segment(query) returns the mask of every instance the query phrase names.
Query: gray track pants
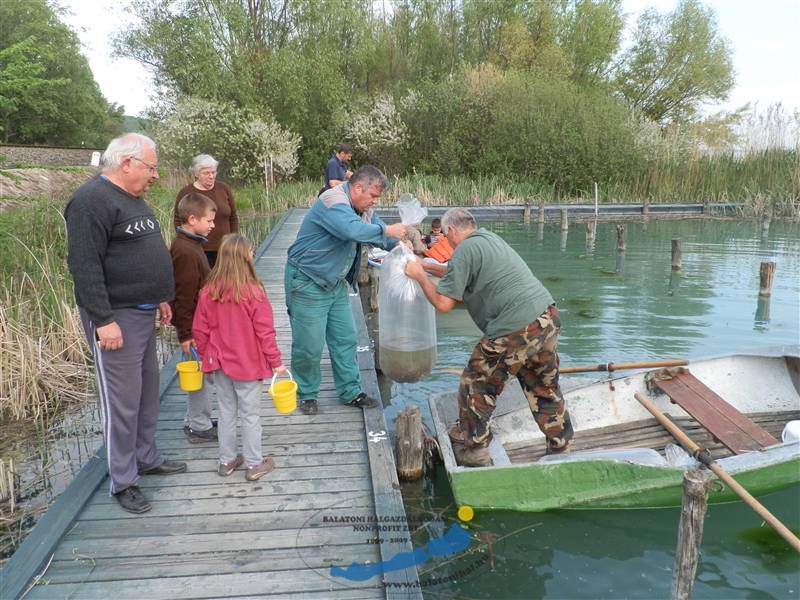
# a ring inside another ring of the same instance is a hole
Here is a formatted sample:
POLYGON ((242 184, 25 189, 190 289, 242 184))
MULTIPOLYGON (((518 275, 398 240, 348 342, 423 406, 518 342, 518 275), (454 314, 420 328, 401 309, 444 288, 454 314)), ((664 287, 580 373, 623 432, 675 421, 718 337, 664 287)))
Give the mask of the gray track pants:
POLYGON ((214 372, 214 376, 219 410, 218 432, 220 464, 228 464, 236 458, 236 435, 237 413, 240 421, 240 428, 242 452, 248 467, 261 463, 263 459, 262 446, 262 427, 260 421, 260 404, 264 387, 263 381, 241 381, 230 379, 221 369, 214 372))
POLYGON ((102 422, 110 479, 110 493, 114 494, 136 484, 139 478, 139 471, 161 465, 164 460, 156 447, 155 438, 159 405, 159 373, 155 341, 155 310, 119 309, 114 311, 114 319, 122 330, 123 347, 115 351, 100 350, 96 342, 95 327, 87 313, 79 307, 80 316, 94 359, 98 391, 98 404, 102 422))

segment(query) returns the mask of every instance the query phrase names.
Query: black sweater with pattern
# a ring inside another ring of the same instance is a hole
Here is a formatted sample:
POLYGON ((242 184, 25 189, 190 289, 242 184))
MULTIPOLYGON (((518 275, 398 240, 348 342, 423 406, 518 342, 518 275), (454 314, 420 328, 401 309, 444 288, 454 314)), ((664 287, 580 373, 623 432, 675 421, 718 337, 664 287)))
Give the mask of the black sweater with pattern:
POLYGON ((171 301, 174 296, 174 284, 170 254, 162 237, 159 223, 153 212, 143 199, 129 194, 101 175, 77 188, 64 210, 67 232, 67 262, 74 281, 76 301, 90 316, 96 328, 114 321, 112 310, 171 301))

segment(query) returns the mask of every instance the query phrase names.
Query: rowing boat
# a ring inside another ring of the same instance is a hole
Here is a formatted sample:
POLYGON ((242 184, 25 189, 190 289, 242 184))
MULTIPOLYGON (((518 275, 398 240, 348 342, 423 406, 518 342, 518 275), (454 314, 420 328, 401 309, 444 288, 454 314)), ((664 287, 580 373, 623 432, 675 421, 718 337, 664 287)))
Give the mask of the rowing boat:
MULTIPOLYGON (((683 471, 699 464, 678 446, 671 436, 633 397, 636 392, 646 396, 702 447, 707 448, 720 465, 753 495, 765 495, 800 483, 800 436, 795 433, 800 427, 800 346, 789 346, 752 354, 739 354, 692 361, 683 371, 645 370, 588 383, 562 378, 562 386, 575 431, 570 454, 545 456, 545 443, 516 380, 510 382, 499 399, 492 425, 491 466, 474 468, 457 466, 447 430, 457 417, 455 393, 438 394, 430 398, 431 413, 456 503, 483 509, 537 511, 559 508, 596 509, 669 507, 681 505, 683 471)), ((735 494, 719 481, 713 481, 708 502, 736 501, 735 494)))

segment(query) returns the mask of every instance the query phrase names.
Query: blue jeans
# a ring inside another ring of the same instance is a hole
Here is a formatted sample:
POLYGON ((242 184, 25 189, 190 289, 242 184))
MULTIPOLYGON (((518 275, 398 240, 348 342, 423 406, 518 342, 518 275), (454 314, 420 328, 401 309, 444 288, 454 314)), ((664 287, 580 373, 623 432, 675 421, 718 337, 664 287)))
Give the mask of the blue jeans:
POLYGON ((361 381, 357 358, 357 335, 349 298, 349 288, 346 281, 341 280, 333 290, 327 291, 293 266, 287 263, 285 271, 285 288, 286 300, 292 331, 291 369, 298 386, 298 397, 299 401, 316 400, 321 382, 320 364, 323 346, 327 344, 333 372, 335 386, 340 402, 346 403, 354 399, 361 391, 361 381))

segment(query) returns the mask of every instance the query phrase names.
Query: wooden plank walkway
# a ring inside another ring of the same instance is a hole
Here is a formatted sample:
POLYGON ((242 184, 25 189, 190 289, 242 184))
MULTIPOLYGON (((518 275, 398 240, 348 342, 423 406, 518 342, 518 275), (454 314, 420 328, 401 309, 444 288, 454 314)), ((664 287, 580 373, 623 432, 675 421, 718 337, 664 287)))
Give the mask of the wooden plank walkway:
MULTIPOLYGON (((57 520, 62 525, 43 532, 39 525, 4 569, 4 593, 10 579, 22 577, 14 570, 28 567, 27 582, 50 561, 38 584, 32 587, 25 598, 209 598, 234 597, 313 598, 421 598, 415 567, 377 575, 363 582, 330 575, 330 567, 389 560, 399 552, 413 551, 405 536, 376 533, 371 527, 379 518, 406 519, 382 409, 356 410, 337 403, 328 354, 324 354, 319 415, 278 415, 265 393, 262 411, 265 454, 275 457, 276 470, 258 482, 247 482, 241 469, 226 479, 217 476, 217 444, 189 444, 182 431, 186 400, 174 377, 174 358, 162 371, 162 398, 157 442, 165 457, 188 461, 188 472, 170 477, 143 477, 139 482, 154 508, 142 516, 122 511, 108 494, 106 479, 94 476, 94 493, 84 492, 84 500, 68 489, 57 520)), ((273 304, 279 345, 287 365, 290 358, 291 331, 284 304, 283 273, 287 248, 294 240, 305 210, 293 210, 282 218, 259 249, 256 266, 273 304)), ((380 398, 373 360, 358 294, 350 296, 359 331, 359 362, 366 392, 380 398)))

